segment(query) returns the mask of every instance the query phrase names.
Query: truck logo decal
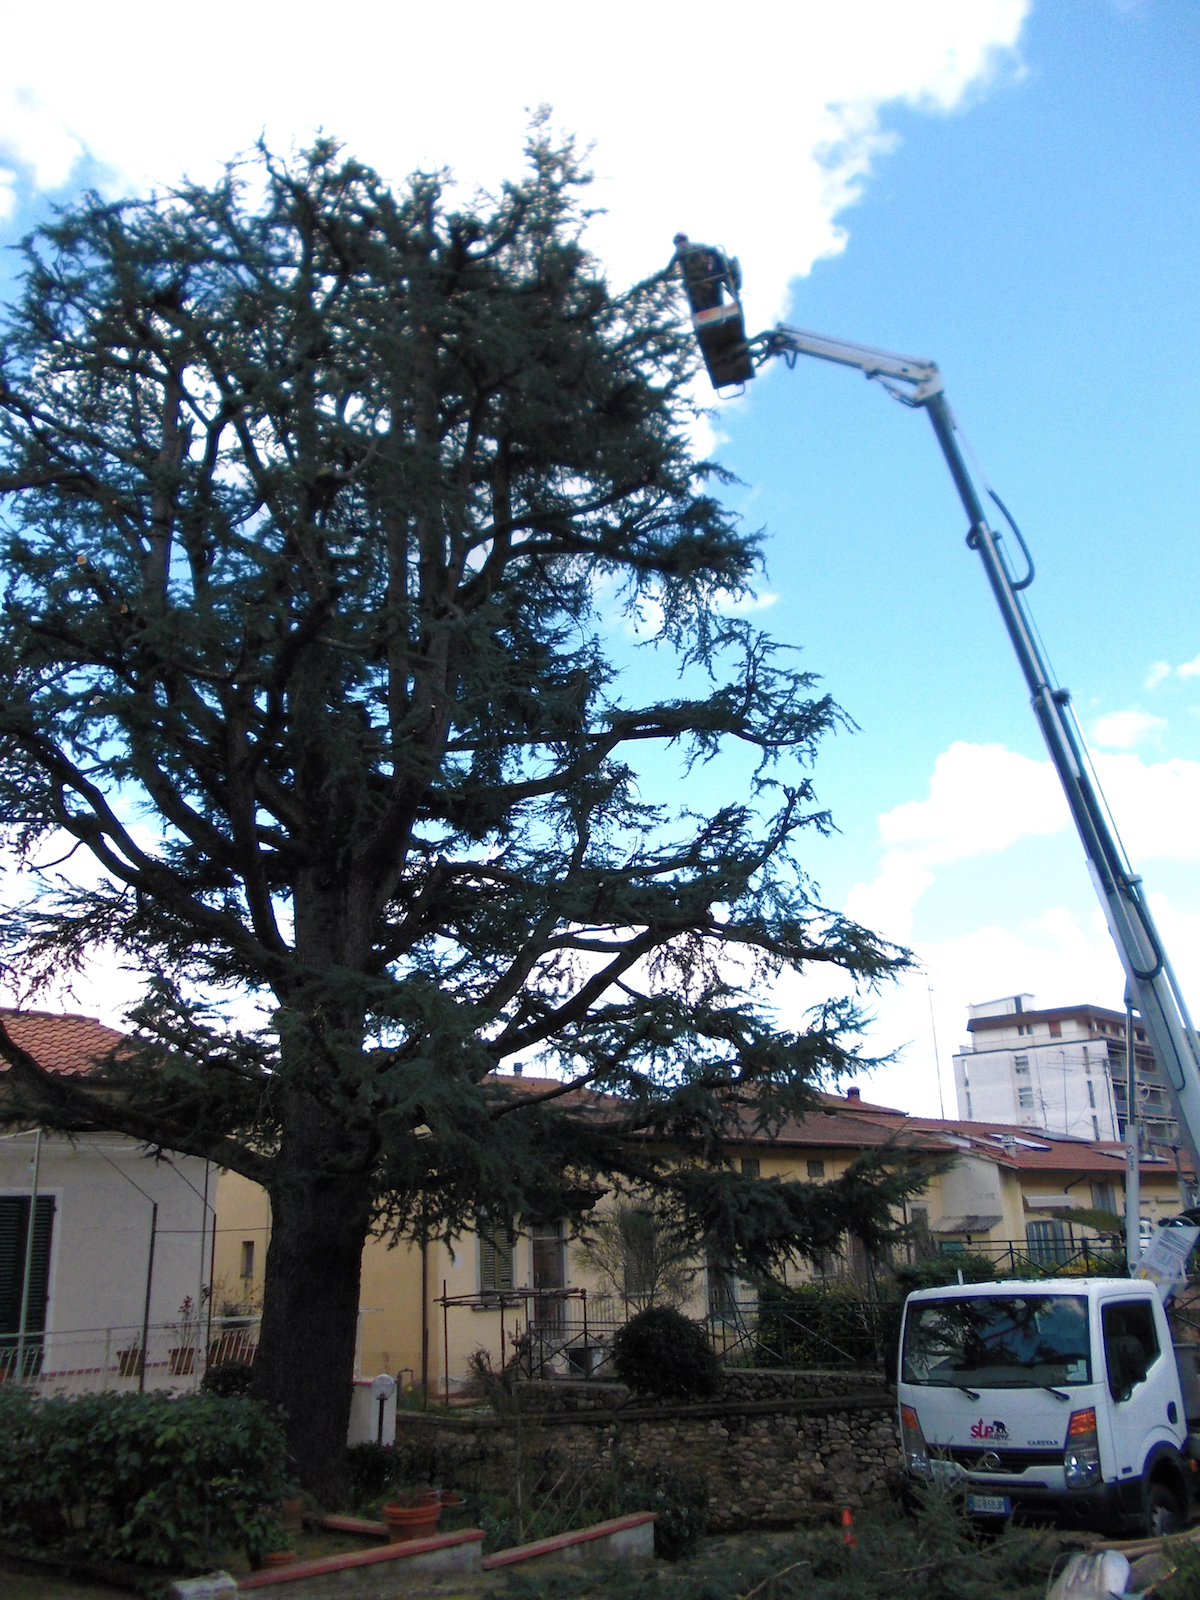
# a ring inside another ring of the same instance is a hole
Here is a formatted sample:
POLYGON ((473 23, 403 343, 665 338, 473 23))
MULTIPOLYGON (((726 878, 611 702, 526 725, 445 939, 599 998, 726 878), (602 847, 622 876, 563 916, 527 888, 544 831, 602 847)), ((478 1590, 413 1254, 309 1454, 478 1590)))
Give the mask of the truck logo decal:
POLYGON ((970 1433, 971 1439, 998 1439, 1007 1440, 1009 1436, 1006 1425, 1001 1421, 997 1420, 987 1423, 981 1417, 977 1423, 971 1425, 970 1433))

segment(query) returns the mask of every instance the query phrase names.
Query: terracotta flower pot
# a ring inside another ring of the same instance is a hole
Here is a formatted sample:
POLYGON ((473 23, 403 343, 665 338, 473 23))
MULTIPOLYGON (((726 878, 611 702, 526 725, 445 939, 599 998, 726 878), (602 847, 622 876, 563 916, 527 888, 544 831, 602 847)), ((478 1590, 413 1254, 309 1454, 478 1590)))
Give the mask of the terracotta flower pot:
POLYGON ((303 1524, 304 1498, 300 1496, 284 1499, 280 1504, 279 1510, 280 1522, 286 1532, 295 1533, 302 1531, 303 1524))
POLYGON ((440 1498, 430 1498, 412 1507, 391 1503, 383 1507, 383 1517, 388 1529, 389 1543, 399 1543, 431 1535, 435 1530, 441 1511, 440 1498))
POLYGON ((290 1549, 265 1552, 262 1558, 263 1566, 267 1569, 283 1567, 291 1563, 295 1558, 295 1551, 290 1549))

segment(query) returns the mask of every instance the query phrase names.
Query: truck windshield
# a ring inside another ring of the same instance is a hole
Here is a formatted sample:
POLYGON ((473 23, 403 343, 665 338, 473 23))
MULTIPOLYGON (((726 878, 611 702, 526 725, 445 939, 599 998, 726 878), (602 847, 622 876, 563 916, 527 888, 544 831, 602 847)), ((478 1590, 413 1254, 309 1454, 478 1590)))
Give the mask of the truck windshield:
POLYGON ((902 1380, 913 1384, 990 1387, 1032 1387, 1087 1384, 1092 1380, 1086 1297, 1070 1295, 1050 1294, 1013 1296, 963 1296, 910 1305, 905 1324, 902 1380))

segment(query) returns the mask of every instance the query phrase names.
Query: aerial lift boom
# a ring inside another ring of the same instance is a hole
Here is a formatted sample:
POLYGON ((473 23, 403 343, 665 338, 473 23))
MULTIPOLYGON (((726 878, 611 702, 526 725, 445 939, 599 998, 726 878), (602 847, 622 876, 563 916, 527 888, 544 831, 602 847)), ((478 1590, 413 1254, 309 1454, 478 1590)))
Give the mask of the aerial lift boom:
POLYGON ((679 234, 675 248, 693 310, 693 321, 711 378, 739 382, 772 357, 783 357, 791 367, 803 355, 857 369, 880 383, 897 400, 928 415, 968 520, 967 545, 979 554, 1028 687, 1034 712, 1064 793, 1127 980, 1127 995, 1140 1014, 1146 1035, 1169 1090, 1183 1143, 1196 1178, 1200 1182, 1200 1043, 1138 878, 1125 857, 1085 754, 1083 738, 1067 690, 1057 685, 1037 640, 1022 593, 1033 580, 1033 565, 1019 531, 996 494, 991 494, 1021 547, 1027 570, 1018 579, 1010 569, 998 532, 993 530, 958 441, 957 430, 936 364, 783 325, 747 341, 739 296, 740 273, 718 249, 695 245, 679 234), (699 282, 709 310, 715 302, 724 310, 719 361, 709 360, 704 325, 694 308, 693 284, 699 282), (732 369, 744 374, 736 381, 722 375, 732 369))

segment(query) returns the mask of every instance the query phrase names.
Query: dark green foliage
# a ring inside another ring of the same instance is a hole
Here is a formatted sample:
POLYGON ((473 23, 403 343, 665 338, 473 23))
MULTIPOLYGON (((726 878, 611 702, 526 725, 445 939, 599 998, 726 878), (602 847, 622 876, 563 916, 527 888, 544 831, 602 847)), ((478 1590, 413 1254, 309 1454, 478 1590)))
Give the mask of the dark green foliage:
POLYGON ((1176 1547, 1169 1558, 1176 1563, 1172 1575, 1154 1588, 1155 1600, 1196 1600, 1200 1595, 1200 1549, 1193 1545, 1176 1547))
POLYGON ((668 1399, 699 1399, 719 1392, 719 1363, 703 1328, 672 1308, 653 1305, 638 1313, 618 1331, 613 1340, 611 1361, 618 1378, 636 1393, 668 1399))
POLYGON ((202 1570, 232 1548, 244 1547, 253 1560, 284 1541, 272 1507, 290 1486, 286 1448, 280 1425, 252 1400, 196 1395, 173 1399, 150 1395, 100 1396, 36 1401, 21 1392, 0 1393, 0 1539, 24 1547, 132 1563, 164 1571, 202 1570))
POLYGON ((987 1257, 969 1252, 945 1251, 908 1265, 897 1266, 893 1273, 896 1285, 902 1297, 919 1289, 950 1285, 958 1282, 961 1271, 963 1283, 981 1283, 1012 1275, 987 1257))
MULTIPOLYGON (((671 1600, 731 1600, 756 1594, 760 1600, 1045 1600, 1050 1575, 1064 1566, 1069 1546, 1052 1532, 1012 1529, 997 1537, 978 1534, 950 1505, 926 1506, 914 1520, 884 1509, 855 1513, 857 1549, 846 1549, 838 1526, 805 1530, 786 1540, 745 1535, 706 1543, 698 1560, 684 1561, 670 1573, 671 1600)), ((660 1573, 616 1568, 593 1573, 514 1572, 507 1582, 509 1600, 651 1600, 663 1586, 660 1573)), ((1192 1591, 1181 1590, 1169 1600, 1192 1600, 1192 1591)))
POLYGON ((852 1289, 809 1284, 790 1286, 771 1281, 760 1290, 756 1353, 756 1363, 799 1368, 876 1367, 882 1361, 885 1316, 878 1297, 872 1300, 852 1289))
POLYGON ((699 1547, 706 1533, 710 1512, 708 1483, 702 1474, 661 1467, 648 1473, 633 1475, 626 1500, 627 1510, 650 1510, 657 1513, 654 1540, 655 1555, 676 1562, 694 1553, 699 1547))
POLYGON ((347 1478, 350 1503, 353 1507, 360 1507, 384 1494, 398 1479, 399 1464, 393 1447, 372 1441, 367 1441, 349 1447, 346 1452, 347 1478))
POLYGON ((811 1107, 814 1081, 857 1067, 858 1006, 847 998, 781 1028, 767 1001, 775 975, 830 967, 867 986, 908 958, 821 903, 799 857, 805 836, 829 829, 810 771, 820 739, 844 720, 814 679, 727 605, 759 575, 759 544, 714 497, 722 472, 692 457, 691 348, 675 285, 661 273, 617 291, 583 246, 585 173, 539 123, 524 176, 492 197, 460 198, 439 175, 417 174, 398 192, 326 140, 288 164, 265 152, 215 185, 117 205, 92 196, 27 240, 22 297, 0 335, 0 840, 30 867, 29 904, 4 926, 5 960, 32 987, 106 946, 145 977, 139 1051, 106 1062, 101 1086, 54 1076, 4 1038, 7 1117, 80 1132, 103 1128, 219 1162, 269 1189, 273 1219, 254 1392, 284 1409, 302 1481, 332 1498, 346 1434, 363 1241, 370 1228, 444 1234, 477 1214, 576 1216, 611 1174, 658 1192, 658 1211, 678 1233, 761 1269, 851 1229, 874 1248, 891 1230, 891 1207, 920 1182, 890 1152, 826 1187, 745 1181, 722 1165, 730 1139, 811 1107), (602 1110, 494 1075, 529 1057, 610 1099, 602 1110), (701 769, 728 749, 758 763, 741 792, 701 769), (261 1003, 261 1030, 226 1028, 217 1005, 234 992, 261 1003), (74 878, 36 875, 66 840, 92 865, 74 878), (652 627, 644 665, 630 659, 625 620, 652 627), (649 804, 644 777, 651 764, 667 804, 649 804), (689 1177, 680 1150, 712 1169, 689 1177))
POLYGON ((206 1393, 221 1397, 249 1395, 253 1381, 253 1368, 249 1363, 237 1362, 228 1362, 208 1367, 201 1381, 201 1390, 206 1393))

